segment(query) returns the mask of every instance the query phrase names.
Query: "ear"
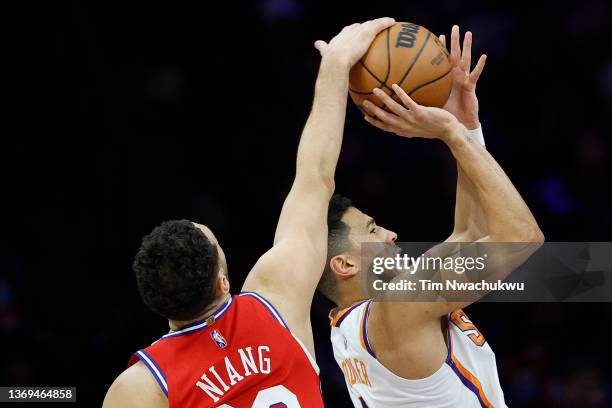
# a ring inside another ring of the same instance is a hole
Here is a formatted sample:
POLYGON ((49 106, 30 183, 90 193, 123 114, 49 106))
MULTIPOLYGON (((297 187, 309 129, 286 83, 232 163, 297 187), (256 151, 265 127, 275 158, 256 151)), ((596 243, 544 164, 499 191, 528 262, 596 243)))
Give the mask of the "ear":
POLYGON ((339 279, 347 279, 352 277, 356 275, 359 271, 358 265, 354 258, 350 255, 344 254, 334 256, 330 260, 330 268, 339 279))
POLYGON ((216 287, 217 297, 219 297, 227 294, 230 290, 230 284, 226 274, 221 271, 220 271, 217 276, 216 287))

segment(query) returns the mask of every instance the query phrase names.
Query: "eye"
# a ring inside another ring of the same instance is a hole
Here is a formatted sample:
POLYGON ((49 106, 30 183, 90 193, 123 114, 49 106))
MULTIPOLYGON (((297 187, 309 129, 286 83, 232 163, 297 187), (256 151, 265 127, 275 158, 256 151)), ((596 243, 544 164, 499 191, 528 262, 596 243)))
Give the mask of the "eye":
POLYGON ((370 232, 371 233, 375 233, 376 231, 376 227, 373 227, 370 232))

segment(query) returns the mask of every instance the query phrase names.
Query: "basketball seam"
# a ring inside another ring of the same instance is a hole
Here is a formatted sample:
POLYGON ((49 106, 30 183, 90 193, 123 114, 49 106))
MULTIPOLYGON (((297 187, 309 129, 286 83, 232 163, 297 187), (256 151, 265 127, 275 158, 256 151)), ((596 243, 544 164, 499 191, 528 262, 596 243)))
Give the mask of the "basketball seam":
POLYGON ((387 32, 386 40, 387 46, 387 62, 388 62, 387 66, 387 70, 384 83, 386 87, 386 83, 389 78, 391 67, 391 62, 390 41, 390 31, 391 27, 390 27, 386 30, 387 32))
POLYGON ((390 89, 386 84, 386 80, 384 81, 379 79, 361 60, 359 62, 374 79, 380 83, 380 85, 390 90, 390 89))
MULTIPOLYGON (((390 32, 391 26, 384 31, 386 31, 387 55, 387 61, 388 61, 386 74, 384 80, 380 80, 365 64, 360 58, 359 62, 364 68, 381 86, 391 91, 393 90, 388 87, 386 83, 389 77, 391 68, 391 64, 390 41, 390 32)), ((349 92, 350 91, 357 94, 365 95, 369 95, 373 92, 362 92, 355 90, 349 88, 349 92)))
MULTIPOLYGON (((387 86, 386 81, 388 79, 387 77, 384 81, 380 79, 361 61, 358 62, 364 67, 364 68, 381 86, 382 87, 387 89, 392 92, 392 89, 387 86)), ((367 95, 374 94, 371 92, 362 92, 351 89, 348 89, 352 92, 359 94, 363 94, 367 95)))
POLYGON ((440 76, 432 80, 422 84, 413 89, 408 92, 405 92, 409 95, 410 95, 420 89, 437 81, 443 78, 453 71, 451 67, 447 72, 440 76))
POLYGON ((428 34, 423 44, 415 57, 410 65, 407 69, 404 75, 400 81, 397 85, 401 87, 402 84, 407 77, 414 66, 418 60, 428 42, 430 37, 431 37, 431 32, 428 31, 428 34))
MULTIPOLYGON (((404 74, 404 75, 398 84, 400 87, 418 60, 429 40, 431 36, 431 32, 429 32, 423 44, 404 74)), ((387 76, 384 82, 380 80, 377 76, 373 74, 361 60, 359 61, 369 74, 385 88, 393 92, 391 88, 387 86, 386 81, 390 72, 390 54, 389 43, 387 43, 388 51, 388 65, 387 76)), ((420 88, 438 80, 439 79, 447 75, 450 71, 450 70, 440 77, 434 80, 424 84, 420 85, 409 93, 409 94, 420 88)), ((349 91, 359 95, 372 95, 374 92, 362 92, 351 89, 349 91)))

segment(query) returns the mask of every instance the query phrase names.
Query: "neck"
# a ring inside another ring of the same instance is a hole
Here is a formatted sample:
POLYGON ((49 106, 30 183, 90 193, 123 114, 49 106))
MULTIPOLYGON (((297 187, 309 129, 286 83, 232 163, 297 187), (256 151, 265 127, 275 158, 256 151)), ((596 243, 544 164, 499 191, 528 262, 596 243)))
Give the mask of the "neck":
POLYGON ((336 302, 338 308, 343 309, 349 307, 355 303, 359 301, 364 299, 362 295, 358 292, 354 293, 347 292, 340 295, 336 302))
POLYGON ((227 293, 214 302, 193 319, 184 321, 176 320, 169 320, 169 324, 170 330, 174 331, 179 330, 183 327, 197 321, 207 319, 210 315, 214 313, 219 306, 225 302, 231 297, 231 293, 227 293))

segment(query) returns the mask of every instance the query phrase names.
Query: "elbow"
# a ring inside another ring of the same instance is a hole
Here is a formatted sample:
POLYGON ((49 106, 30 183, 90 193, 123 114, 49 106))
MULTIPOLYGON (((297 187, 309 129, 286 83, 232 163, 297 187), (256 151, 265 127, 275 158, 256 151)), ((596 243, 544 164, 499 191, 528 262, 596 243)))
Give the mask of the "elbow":
POLYGON ((495 231, 492 230, 490 236, 493 242, 504 242, 531 243, 540 245, 544 243, 545 239, 544 235, 537 223, 529 221, 531 222, 520 223, 516 222, 511 225, 506 225, 495 231))
POLYGON ((335 181, 333 172, 331 173, 323 171, 319 171, 314 173, 312 177, 313 182, 313 186, 316 190, 321 191, 331 199, 332 196, 335 190, 335 181))
POLYGON ((543 244, 545 241, 545 237, 543 233, 540 228, 536 225, 536 228, 532 237, 533 241, 530 241, 536 243, 543 244))
POLYGON ((450 236, 445 240, 448 242, 459 242, 463 243, 474 242, 486 236, 486 233, 480 233, 469 229, 464 231, 453 231, 450 236))
POLYGON ((296 181, 297 183, 306 187, 311 191, 322 191, 331 198, 334 192, 335 188, 335 184, 334 175, 327 172, 313 170, 315 171, 298 172, 296 176, 296 181))
POLYGON ((530 253, 536 252, 543 244, 545 240, 544 234, 535 222, 531 227, 525 228, 524 232, 520 237, 520 242, 524 244, 530 253))
POLYGON ((545 241, 545 237, 543 233, 537 224, 536 224, 534 228, 531 231, 529 236, 527 238, 529 239, 525 242, 529 242, 535 244, 538 248, 542 246, 545 241))
POLYGON ((335 190, 335 180, 333 176, 323 175, 321 177, 321 182, 328 195, 331 197, 333 194, 335 190))
POLYGON ((468 226, 463 230, 459 230, 455 228, 447 240, 447 241, 452 242, 474 242, 486 237, 488 234, 488 230, 473 222, 468 222, 468 226))
POLYGON ((335 167, 321 166, 313 172, 313 176, 317 183, 321 185, 330 196, 332 196, 335 190, 335 167))
POLYGON ((538 244, 538 246, 544 243, 545 237, 543 233, 537 224, 538 223, 532 223, 523 226, 515 232, 511 238, 506 241, 511 242, 520 242, 538 244))
POLYGON ((542 231, 535 220, 525 223, 520 229, 520 233, 519 237, 521 242, 541 244, 546 240, 542 231))

